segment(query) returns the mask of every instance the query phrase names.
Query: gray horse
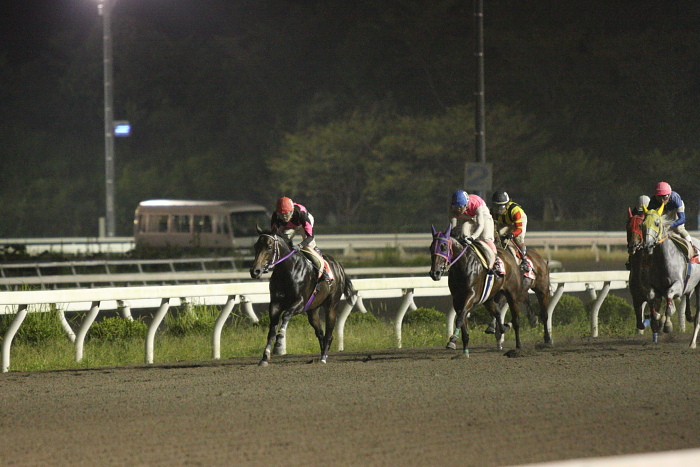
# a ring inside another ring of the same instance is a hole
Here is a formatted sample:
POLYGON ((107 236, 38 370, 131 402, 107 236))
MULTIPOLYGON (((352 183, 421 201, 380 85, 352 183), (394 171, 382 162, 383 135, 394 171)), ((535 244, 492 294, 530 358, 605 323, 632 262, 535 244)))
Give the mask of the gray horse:
MULTIPOLYGON (((673 331, 671 316, 676 312, 674 298, 685 298, 686 306, 686 318, 689 314, 690 298, 694 292, 700 292, 700 264, 691 264, 688 259, 688 255, 682 251, 668 232, 668 227, 663 221, 661 214, 663 210, 663 206, 658 210, 648 210, 642 226, 642 231, 644 238, 644 246, 651 255, 651 260, 649 272, 649 283, 651 287, 648 298, 650 303, 662 298, 666 299, 666 312, 663 316, 658 312, 658 308, 652 306, 651 315, 651 324, 654 342, 658 341, 658 332, 663 324, 663 331, 667 333, 673 331)), ((700 241, 693 238, 693 245, 700 246, 700 241)))

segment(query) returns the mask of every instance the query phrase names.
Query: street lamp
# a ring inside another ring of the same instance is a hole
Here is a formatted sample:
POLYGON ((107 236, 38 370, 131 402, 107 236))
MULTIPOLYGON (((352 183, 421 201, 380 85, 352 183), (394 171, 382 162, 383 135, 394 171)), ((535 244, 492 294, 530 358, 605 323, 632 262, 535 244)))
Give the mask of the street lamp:
POLYGON ((103 54, 104 78, 105 156, 106 196, 106 237, 115 237, 115 191, 114 168, 114 127, 113 104, 113 69, 111 23, 111 12, 116 0, 93 0, 98 2, 98 12, 103 21, 103 54))

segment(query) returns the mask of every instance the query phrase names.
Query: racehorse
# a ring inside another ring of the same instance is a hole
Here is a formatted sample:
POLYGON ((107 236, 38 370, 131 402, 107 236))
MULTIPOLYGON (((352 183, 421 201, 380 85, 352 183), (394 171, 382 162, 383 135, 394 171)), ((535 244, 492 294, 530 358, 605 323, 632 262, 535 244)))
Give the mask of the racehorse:
MULTIPOLYGON (((651 262, 651 254, 644 246, 644 241, 641 228, 645 218, 644 214, 633 214, 631 209, 628 208, 628 218, 626 226, 627 236, 627 245, 629 257, 630 272, 629 281, 629 287, 632 298, 635 314, 637 321, 637 327, 640 331, 645 329, 649 322, 645 321, 644 310, 651 291, 649 273, 651 262)), ((653 302, 649 304, 657 313, 660 306, 660 298, 657 297, 653 302)))
MULTIPOLYGON (((650 287, 649 300, 666 297, 666 311, 664 316, 660 315, 657 310, 652 307, 651 320, 654 342, 658 340, 658 331, 663 323, 664 333, 672 332, 671 316, 675 313, 674 299, 685 296, 686 304, 685 315, 688 320, 690 315, 690 298, 694 292, 700 292, 700 265, 689 262, 688 255, 680 250, 675 241, 673 236, 668 234, 667 227, 661 217, 663 206, 657 210, 647 210, 645 219, 642 225, 643 245, 651 255, 649 274, 649 283, 650 287)), ((700 242, 696 239, 692 239, 695 246, 700 246, 700 242)))
POLYGON ((322 363, 326 363, 333 338, 333 333, 337 318, 339 302, 344 293, 347 301, 354 301, 356 296, 351 280, 347 276, 342 265, 329 256, 323 255, 331 270, 334 280, 330 283, 324 280, 319 280, 319 271, 304 255, 291 247, 291 242, 277 233, 269 230, 263 231, 258 228, 259 237, 254 246, 255 258, 250 270, 251 278, 258 279, 272 267, 273 271, 269 282, 270 296, 269 312, 270 322, 267 343, 259 366, 268 366, 274 343, 274 354, 283 354, 283 343, 289 321, 293 316, 306 312, 320 345, 322 363), (322 310, 325 314, 325 334, 321 325, 320 316, 322 310))
POLYGON ((438 232, 431 225, 433 240, 431 246, 431 264, 430 277, 437 282, 444 273, 448 272, 448 284, 452 297, 454 309, 456 313, 455 330, 447 345, 447 349, 456 349, 456 342, 461 332, 463 347, 463 354, 468 355, 469 331, 467 319, 469 312, 476 306, 482 303, 497 322, 496 333, 498 340, 505 330, 496 302, 503 297, 507 300, 512 316, 512 325, 515 332, 517 349, 522 349, 520 335, 520 302, 523 290, 519 269, 513 257, 501 248, 497 248, 497 255, 504 262, 505 276, 499 276, 490 272, 483 264, 473 243, 464 247, 450 236, 451 226, 444 232, 438 232))
MULTIPOLYGON (((539 306, 539 317, 543 324, 544 328, 544 342, 547 344, 553 344, 553 340, 550 333, 550 327, 548 309, 550 302, 550 270, 547 262, 537 251, 532 248, 527 248, 527 256, 530 260, 533 272, 521 274, 523 285, 523 300, 527 306, 531 324, 536 325, 536 317, 532 316, 529 300, 528 290, 532 290, 535 294, 537 298, 539 306)), ((517 245, 511 238, 500 245, 506 250, 509 251, 517 262, 522 254, 517 245)))

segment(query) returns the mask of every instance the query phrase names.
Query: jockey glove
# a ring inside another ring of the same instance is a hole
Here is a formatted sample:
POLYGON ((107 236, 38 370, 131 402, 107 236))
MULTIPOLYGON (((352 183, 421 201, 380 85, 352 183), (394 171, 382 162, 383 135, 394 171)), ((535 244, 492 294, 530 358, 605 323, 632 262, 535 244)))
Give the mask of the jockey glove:
POLYGON ((298 244, 294 246, 293 249, 295 252, 299 252, 302 249, 301 244, 298 244))

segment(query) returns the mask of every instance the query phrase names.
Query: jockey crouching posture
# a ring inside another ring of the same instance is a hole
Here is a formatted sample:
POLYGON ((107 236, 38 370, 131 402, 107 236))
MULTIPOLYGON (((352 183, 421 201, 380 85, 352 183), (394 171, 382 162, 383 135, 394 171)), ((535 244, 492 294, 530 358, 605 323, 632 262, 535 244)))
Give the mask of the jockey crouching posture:
POLYGON ((521 206, 510 200, 508 193, 503 191, 493 193, 492 202, 492 213, 495 218, 499 236, 504 245, 507 240, 512 239, 521 255, 521 262, 520 267, 523 272, 530 272, 530 267, 526 258, 527 252, 527 248, 525 244, 525 237, 527 225, 527 217, 521 206))
POLYGON ((300 233, 303 239, 301 242, 293 247, 294 250, 303 252, 311 261, 317 269, 322 272, 322 278, 330 285, 333 281, 333 277, 329 273, 325 267, 325 262, 320 251, 317 247, 313 233, 313 225, 314 221, 313 217, 304 206, 293 202, 289 197, 282 197, 277 202, 275 211, 272 216, 271 221, 271 230, 276 231, 291 242, 296 233, 300 233))
POLYGON ((664 223, 670 224, 669 229, 682 237, 693 249, 693 256, 697 261, 698 252, 697 248, 693 245, 691 238, 685 227, 685 222, 684 203, 679 194, 672 190, 670 185, 666 182, 659 182, 656 186, 654 195, 648 203, 648 209, 657 209, 664 205, 662 217, 664 223))
POLYGON ((470 195, 462 190, 458 190, 452 194, 451 206, 448 217, 452 227, 451 232, 465 247, 475 239, 478 238, 484 241, 494 253, 495 262, 491 266, 493 272, 500 276, 505 276, 505 271, 501 261, 498 257, 496 247, 494 241, 494 223, 490 212, 483 199, 476 195, 470 195))

